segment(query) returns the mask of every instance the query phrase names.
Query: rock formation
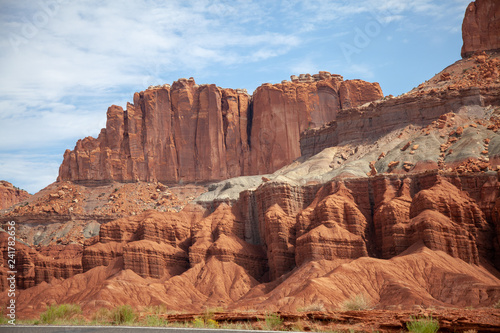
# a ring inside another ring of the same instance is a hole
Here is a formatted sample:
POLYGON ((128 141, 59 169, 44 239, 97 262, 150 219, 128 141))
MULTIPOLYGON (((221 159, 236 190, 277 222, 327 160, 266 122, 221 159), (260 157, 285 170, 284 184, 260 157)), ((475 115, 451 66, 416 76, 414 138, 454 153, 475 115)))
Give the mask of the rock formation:
POLYGON ((102 181, 160 181, 169 183, 186 182, 204 182, 245 175, 269 173, 289 163, 300 156, 299 133, 309 127, 316 127, 333 120, 344 105, 355 106, 383 97, 378 83, 370 83, 359 80, 345 81, 338 75, 332 76, 324 72, 320 80, 309 82, 285 82, 281 84, 265 84, 257 89, 253 97, 241 90, 224 89, 211 85, 197 85, 192 78, 179 80, 170 85, 154 87, 134 95, 134 104, 128 104, 125 112, 121 107, 111 106, 107 112, 107 123, 97 139, 90 137, 78 141, 74 150, 65 152, 58 180, 97 182, 102 181))
POLYGON ((277 309, 293 311, 301 307, 320 303, 330 309, 338 308, 348 297, 363 291, 378 309, 385 309, 396 304, 403 308, 410 308, 415 304, 427 306, 491 306, 500 296, 500 280, 480 265, 487 263, 498 265, 494 259, 499 248, 497 229, 492 228, 500 185, 496 174, 459 175, 428 172, 409 175, 378 175, 374 177, 334 180, 323 185, 292 186, 274 181, 265 182, 255 190, 242 192, 238 201, 231 206, 221 202, 212 212, 185 210, 179 213, 149 211, 103 224, 99 235, 86 241, 85 246, 70 245, 38 248, 19 247, 19 288, 28 288, 20 294, 20 304, 36 304, 30 309, 23 305, 19 311, 43 311, 40 301, 49 297, 59 303, 70 301, 67 294, 72 287, 71 302, 79 302, 89 312, 97 306, 111 307, 117 304, 165 304, 169 309, 199 311, 204 307, 222 306, 227 309, 277 309), (464 283, 475 288, 461 287, 464 283))
POLYGON ((495 0, 477 0, 470 3, 466 9, 465 16, 462 27, 463 46, 461 52, 462 57, 468 57, 478 51, 500 51, 500 3, 495 0))
POLYGON ((21 189, 15 187, 10 183, 6 181, 0 181, 0 210, 7 208, 13 205, 23 201, 30 197, 29 193, 21 189))

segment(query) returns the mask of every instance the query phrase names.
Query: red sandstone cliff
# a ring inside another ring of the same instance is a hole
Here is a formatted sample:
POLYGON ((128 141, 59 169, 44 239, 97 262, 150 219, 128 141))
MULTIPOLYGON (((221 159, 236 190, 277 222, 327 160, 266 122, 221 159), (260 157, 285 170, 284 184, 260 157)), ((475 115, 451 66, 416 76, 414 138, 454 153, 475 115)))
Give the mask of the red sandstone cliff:
POLYGON ((0 210, 7 208, 13 205, 29 198, 30 194, 25 191, 15 187, 10 183, 6 181, 0 181, 0 210))
POLYGON ((500 2, 496 0, 477 0, 470 3, 465 13, 465 16, 462 27, 463 45, 461 53, 462 57, 467 57, 478 51, 500 51, 500 2))
POLYGON ((333 120, 343 105, 356 106, 382 97, 382 91, 377 83, 369 83, 359 80, 345 81, 339 76, 323 72, 316 77, 309 76, 280 84, 266 84, 258 88, 253 97, 240 90, 224 89, 211 85, 196 85, 193 79, 180 79, 171 86, 154 87, 134 95, 134 104, 128 104, 125 112, 121 107, 111 106, 107 112, 107 123, 97 139, 90 137, 78 141, 73 151, 66 150, 59 174, 58 181, 100 181, 104 180, 127 181, 201 182, 219 180, 237 176, 272 172, 300 156, 299 135, 305 128, 318 126, 333 120))

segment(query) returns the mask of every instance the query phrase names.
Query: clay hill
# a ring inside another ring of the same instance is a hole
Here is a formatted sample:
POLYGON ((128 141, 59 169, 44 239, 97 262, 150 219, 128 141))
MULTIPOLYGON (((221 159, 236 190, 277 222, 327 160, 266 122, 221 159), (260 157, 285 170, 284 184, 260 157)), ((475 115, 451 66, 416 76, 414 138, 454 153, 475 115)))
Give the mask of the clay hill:
MULTIPOLYGON (((344 324, 346 328, 399 332, 412 315, 435 315, 444 331, 476 330, 490 333, 500 330, 500 97, 500 63, 498 21, 499 1, 477 0, 465 9, 463 58, 409 92, 397 97, 383 96, 379 84, 347 79, 326 72, 296 76, 279 84, 264 84, 250 96, 244 91, 195 84, 194 79, 181 79, 168 86, 152 87, 134 95, 134 102, 123 109, 114 105, 108 109, 106 126, 97 138, 85 138, 65 153, 57 182, 1 213, 0 222, 17 221, 18 316, 35 318, 52 303, 79 303, 88 317, 98 309, 127 303, 142 311, 149 306, 162 305, 171 313, 164 315, 171 321, 191 319, 208 308, 218 308, 217 320, 257 320, 262 313, 279 311, 286 320, 322 320, 344 324), (360 312, 342 311, 343 302, 363 294, 373 310, 360 312)), ((7 234, 0 231, 2 303, 6 301, 7 234)))

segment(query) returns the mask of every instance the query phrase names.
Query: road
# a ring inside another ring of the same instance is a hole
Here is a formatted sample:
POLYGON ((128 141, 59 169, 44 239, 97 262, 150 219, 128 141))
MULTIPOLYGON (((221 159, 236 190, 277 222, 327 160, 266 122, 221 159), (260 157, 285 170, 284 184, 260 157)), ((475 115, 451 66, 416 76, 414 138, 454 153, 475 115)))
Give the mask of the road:
POLYGON ((191 332, 200 333, 214 333, 214 331, 220 331, 226 333, 249 333, 253 332, 264 333, 267 331, 252 331, 230 330, 201 329, 187 328, 183 328, 161 327, 157 328, 149 327, 138 327, 116 326, 25 326, 17 325, 15 326, 0 326, 0 332, 19 333, 60 333, 64 332, 79 333, 132 333, 136 332, 143 333, 155 333, 161 330, 166 333, 187 333, 191 332))

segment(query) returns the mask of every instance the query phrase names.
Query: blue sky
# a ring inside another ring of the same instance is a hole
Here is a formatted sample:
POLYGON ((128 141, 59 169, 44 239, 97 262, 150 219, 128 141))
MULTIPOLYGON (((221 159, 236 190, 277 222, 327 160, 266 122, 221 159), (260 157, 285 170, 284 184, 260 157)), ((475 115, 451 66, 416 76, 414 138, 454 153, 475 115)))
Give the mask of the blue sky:
POLYGON ((77 140, 86 136, 96 136, 104 125, 107 107, 113 104, 125 106, 135 92, 156 84, 171 83, 181 77, 194 77, 197 83, 213 83, 225 88, 246 88, 251 94, 262 82, 278 83, 294 74, 313 73, 324 70, 343 75, 345 79, 360 79, 379 82, 385 94, 398 95, 410 90, 460 58, 462 20, 469 0, 362 0, 358 1, 328 0, 280 0, 272 1, 214 0, 188 1, 184 0, 92 1, 46 0, 0 0, 0 143, 0 178, 34 193, 56 180, 64 149, 73 149, 77 140))

